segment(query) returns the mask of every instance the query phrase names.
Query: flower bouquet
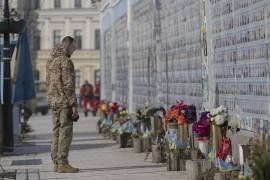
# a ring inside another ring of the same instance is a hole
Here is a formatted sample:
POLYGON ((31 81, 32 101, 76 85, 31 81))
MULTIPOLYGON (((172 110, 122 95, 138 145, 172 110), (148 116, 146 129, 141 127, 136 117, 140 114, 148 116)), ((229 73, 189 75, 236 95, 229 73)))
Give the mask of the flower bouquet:
POLYGON ((113 125, 117 120, 118 122, 119 116, 119 111, 121 107, 117 102, 113 102, 111 103, 110 104, 110 114, 111 114, 113 118, 112 119, 113 125))
POLYGON ((217 108, 211 111, 210 113, 211 133, 211 140, 212 150, 209 154, 209 158, 213 160, 216 160, 217 164, 218 165, 220 170, 224 171, 228 170, 229 171, 233 168, 235 168, 229 163, 227 158, 228 158, 231 151, 231 141, 229 137, 226 137, 226 135, 228 128, 229 121, 230 119, 227 108, 226 108, 222 105, 217 108))
POLYGON ((171 143, 174 138, 171 138, 175 136, 173 132, 169 132, 172 131, 169 129, 177 129, 177 134, 176 132, 177 140, 177 144, 172 145, 174 148, 178 146, 181 148, 185 148, 188 146, 189 132, 189 128, 188 124, 191 124, 196 121, 197 117, 196 112, 196 107, 193 105, 188 105, 182 101, 179 101, 174 105, 166 112, 165 119, 166 125, 169 130, 170 131, 167 132, 172 134, 166 137, 171 137, 170 140, 171 143))
POLYGON ((208 141, 210 134, 210 128, 209 117, 210 112, 203 112, 202 111, 201 116, 199 121, 194 123, 192 127, 193 132, 194 132, 197 137, 197 141, 199 142, 199 148, 201 152, 205 155, 208 154, 208 141))
POLYGON ((144 135, 143 136, 143 137, 148 138, 150 138, 157 133, 156 130, 156 126, 155 128, 156 122, 155 124, 156 117, 164 112, 165 114, 165 110, 159 106, 157 105, 150 105, 152 106, 147 106, 143 108, 138 109, 137 112, 137 122, 136 120, 137 126, 136 124, 137 131, 144 135))
POLYGON ((98 113, 99 119, 97 123, 97 127, 99 131, 100 134, 101 132, 101 125, 103 121, 107 116, 107 104, 105 100, 104 100, 100 101, 100 102, 98 106, 98 113))
MULTIPOLYGON (((112 133, 116 134, 115 133, 119 135, 124 133, 123 127, 121 126, 127 122, 128 116, 128 111, 124 108, 120 106, 117 104, 117 110, 114 108, 111 109, 111 113, 114 113, 115 117, 114 122, 111 128, 112 133)), ((115 106, 116 108, 116 105, 114 105, 115 106)))
POLYGON ((118 107, 119 107, 117 103, 115 102, 111 103, 105 103, 101 104, 101 110, 105 113, 105 117, 102 122, 102 124, 101 122, 102 127, 111 128, 112 124, 114 123, 115 115, 118 111, 118 107))

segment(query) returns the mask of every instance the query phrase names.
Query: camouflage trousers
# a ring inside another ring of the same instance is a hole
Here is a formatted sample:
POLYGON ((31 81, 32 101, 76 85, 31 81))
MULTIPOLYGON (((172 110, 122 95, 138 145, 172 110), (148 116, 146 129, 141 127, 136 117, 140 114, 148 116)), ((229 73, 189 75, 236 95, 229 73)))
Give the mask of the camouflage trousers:
POLYGON ((73 121, 70 117, 70 113, 72 113, 72 109, 70 108, 56 108, 58 109, 53 109, 53 132, 51 148, 51 157, 54 163, 60 164, 64 164, 69 162, 68 161, 69 148, 72 141, 73 133, 73 121))

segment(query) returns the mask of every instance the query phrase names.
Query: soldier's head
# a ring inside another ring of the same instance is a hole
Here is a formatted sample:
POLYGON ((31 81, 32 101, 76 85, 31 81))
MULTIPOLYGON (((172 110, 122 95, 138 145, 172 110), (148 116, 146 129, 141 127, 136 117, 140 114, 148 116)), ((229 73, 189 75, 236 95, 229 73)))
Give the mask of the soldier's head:
POLYGON ((64 48, 64 52, 67 57, 71 57, 71 56, 76 49, 75 41, 74 38, 70 37, 71 36, 67 36, 63 38, 62 43, 62 44, 64 48))

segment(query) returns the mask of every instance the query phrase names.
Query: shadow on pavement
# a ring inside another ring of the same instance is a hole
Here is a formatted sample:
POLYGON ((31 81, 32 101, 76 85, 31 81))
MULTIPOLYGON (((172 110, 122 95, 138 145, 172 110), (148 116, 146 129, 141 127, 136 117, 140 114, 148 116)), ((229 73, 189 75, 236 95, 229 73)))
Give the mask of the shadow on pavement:
MULTIPOLYGON (((42 145, 38 144, 36 145, 32 143, 29 142, 27 145, 24 145, 20 147, 12 153, 7 153, 3 155, 6 156, 12 156, 25 155, 38 154, 45 153, 49 153, 50 151, 50 145, 42 145)), ((86 144, 72 144, 70 150, 71 151, 81 150, 96 149, 109 147, 115 145, 115 143, 91 143, 93 144, 88 143, 86 144)))
MULTIPOLYGON (((50 133, 38 134, 30 134, 25 137, 24 141, 39 140, 46 140, 51 139, 52 133, 53 132, 48 132, 50 133)), ((99 134, 96 132, 76 132, 73 134, 73 138, 80 138, 91 137, 95 137, 99 134)))
POLYGON ((148 165, 132 166, 127 166, 111 167, 94 168, 86 169, 88 168, 84 169, 80 169, 80 172, 89 171, 107 171, 122 170, 138 169, 153 168, 161 168, 167 166, 165 165, 160 164, 158 165, 148 165))
MULTIPOLYGON (((102 138, 90 138, 86 139, 74 139, 73 138, 72 143, 78 142, 82 142, 97 141, 106 141, 106 139, 102 138)), ((37 144, 35 143, 42 144, 51 144, 51 140, 45 141, 41 140, 43 141, 30 142, 32 141, 25 142, 28 143, 31 147, 31 145, 34 146, 37 144)))

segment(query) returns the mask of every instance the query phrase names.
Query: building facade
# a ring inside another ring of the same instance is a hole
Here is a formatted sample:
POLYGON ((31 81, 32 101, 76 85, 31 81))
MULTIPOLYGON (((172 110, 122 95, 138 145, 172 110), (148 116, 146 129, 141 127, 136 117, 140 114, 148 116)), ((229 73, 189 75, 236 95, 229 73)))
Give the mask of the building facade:
POLYGON ((100 32, 98 4, 93 5, 90 0, 53 0, 39 1, 35 0, 32 4, 32 9, 34 9, 30 14, 30 37, 32 42, 33 58, 34 65, 37 71, 36 79, 44 82, 46 75, 45 71, 47 59, 49 58, 51 49, 59 43, 64 36, 71 36, 75 38, 77 45, 77 50, 72 57, 75 66, 77 91, 86 79, 87 80, 94 85, 96 77, 98 79, 99 63, 100 32))

